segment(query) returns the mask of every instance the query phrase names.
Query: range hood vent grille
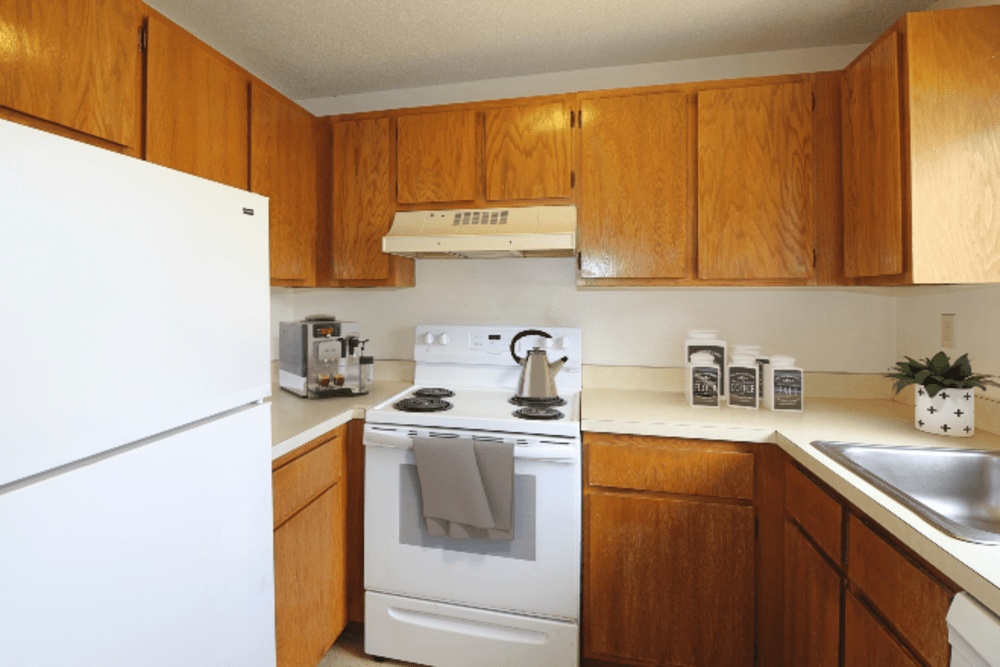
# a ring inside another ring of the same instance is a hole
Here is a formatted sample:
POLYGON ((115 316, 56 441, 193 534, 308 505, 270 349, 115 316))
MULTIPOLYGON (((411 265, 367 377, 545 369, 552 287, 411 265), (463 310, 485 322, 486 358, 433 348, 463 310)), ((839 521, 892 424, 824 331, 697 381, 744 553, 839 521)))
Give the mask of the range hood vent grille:
POLYGON ((576 206, 540 206, 536 207, 397 212, 391 229, 383 239, 382 247, 385 253, 418 258, 481 258, 534 257, 575 257, 577 228, 576 206))

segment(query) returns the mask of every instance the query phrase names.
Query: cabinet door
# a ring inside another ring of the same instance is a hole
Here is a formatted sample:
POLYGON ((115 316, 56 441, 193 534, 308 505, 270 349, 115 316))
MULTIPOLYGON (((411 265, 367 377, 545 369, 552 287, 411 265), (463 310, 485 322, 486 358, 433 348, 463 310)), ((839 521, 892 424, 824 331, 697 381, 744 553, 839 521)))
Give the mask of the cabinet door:
POLYGON ((653 665, 722 666, 752 665, 754 660, 754 509, 747 506, 594 492, 587 497, 587 541, 585 549, 584 648, 586 657, 627 659, 653 665))
POLYGON ((698 93, 698 276, 707 279, 803 279, 813 276, 813 186, 812 87, 810 82, 793 83, 702 91, 698 93))
POLYGON ((315 667, 343 629, 345 621, 343 607, 345 583, 343 549, 343 509, 342 484, 331 487, 274 531, 277 667, 315 667))
POLYGON ((845 666, 854 667, 921 667, 919 662, 912 657, 897 640, 851 593, 845 595, 845 666))
POLYGON ((786 522, 784 542, 785 563, 784 596, 784 664, 817 667, 837 667, 839 658, 839 640, 841 576, 823 558, 793 524, 786 522))
POLYGON ((172 23, 154 14, 149 17, 149 41, 147 61, 147 111, 146 160, 241 189, 248 189, 249 173, 248 76, 220 54, 172 23))
POLYGON ((903 250, 902 167, 898 47, 897 33, 891 32, 844 71, 842 90, 844 221, 844 270, 848 277, 891 275, 903 273, 903 250))
POLYGON ((685 277, 688 269, 688 103, 686 95, 679 93, 660 93, 585 100, 581 109, 582 154, 580 208, 580 264, 582 277, 641 278, 662 278, 685 277))
POLYGON ((524 199, 562 198, 571 196, 570 111, 566 103, 556 102, 544 104, 505 107, 486 110, 485 115, 485 144, 484 163, 487 201, 524 199))
POLYGON ((270 274, 273 283, 314 286, 317 225, 317 165, 315 119, 310 113, 267 87, 254 83, 251 92, 251 191, 269 197, 270 247, 270 274))
POLYGON ((140 139, 141 59, 138 42, 138 31, 142 24, 141 4, 130 0, 83 0, 55 3, 32 0, 4 0, 0 5, 0 52, 4 61, 0 71, 0 105, 38 118, 128 147, 137 147, 140 139))
POLYGON ((410 203, 472 201, 476 195, 477 161, 475 112, 470 110, 399 116, 397 120, 397 139, 398 203, 410 203))
POLYGON ((393 214, 389 168, 390 152, 389 121, 386 117, 361 120, 335 122, 333 128, 333 221, 331 278, 345 280, 378 280, 389 278, 389 258, 381 249, 382 237, 390 230, 393 214))

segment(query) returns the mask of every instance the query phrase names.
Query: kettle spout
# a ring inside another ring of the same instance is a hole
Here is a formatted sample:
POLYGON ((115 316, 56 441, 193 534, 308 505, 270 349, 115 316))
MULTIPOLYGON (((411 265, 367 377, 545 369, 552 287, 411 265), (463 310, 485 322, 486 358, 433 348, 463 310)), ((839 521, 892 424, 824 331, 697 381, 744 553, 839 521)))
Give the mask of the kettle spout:
POLYGON ((564 356, 564 357, 557 361, 551 364, 549 368, 550 373, 550 377, 554 378, 568 360, 568 356, 564 356))

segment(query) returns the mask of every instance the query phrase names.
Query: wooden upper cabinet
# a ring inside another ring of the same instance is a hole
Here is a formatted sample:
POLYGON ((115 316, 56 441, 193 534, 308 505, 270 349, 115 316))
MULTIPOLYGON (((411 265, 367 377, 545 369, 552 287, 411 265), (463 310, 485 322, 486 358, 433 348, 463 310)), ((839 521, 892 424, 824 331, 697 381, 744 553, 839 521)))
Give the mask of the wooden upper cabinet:
POLYGON ((397 202, 402 203, 418 203, 472 201, 476 196, 477 161, 475 112, 471 109, 399 116, 397 120, 397 167, 398 189, 397 202))
POLYGON ((316 283, 317 203, 317 151, 316 119, 308 112, 267 86, 254 82, 251 88, 251 125, 250 190, 269 198, 270 244, 270 271, 273 284, 313 287, 316 283))
POLYGON ((563 102, 494 108, 485 110, 485 150, 483 159, 485 174, 485 196, 488 201, 528 199, 565 198, 572 195, 571 170, 571 130, 569 105, 563 102))
POLYGON ((1000 59, 995 57, 1000 39, 1000 6, 909 13, 845 69, 843 96, 843 144, 845 272, 867 284, 923 284, 1000 282, 1000 194, 1000 116, 997 112, 996 92, 1000 87, 1000 59))
POLYGON ((698 277, 706 279, 804 279, 813 276, 813 98, 811 81, 699 91, 698 99, 698 277))
POLYGON ((601 278, 663 278, 684 277, 688 271, 688 95, 681 93, 658 93, 645 95, 629 95, 584 100, 581 109, 582 152, 579 239, 581 277, 601 278))
POLYGON ((384 280, 390 278, 390 257, 381 251, 382 238, 390 228, 394 212, 389 169, 390 161, 390 127, 388 117, 370 119, 334 121, 333 126, 333 219, 331 263, 330 275, 333 280, 384 280))
POLYGON ((151 12, 148 25, 146 159, 155 163, 242 189, 249 187, 249 76, 223 56, 170 21, 151 12))
POLYGON ((849 277, 891 275, 903 273, 902 159, 899 84, 899 41, 895 32, 890 32, 844 71, 842 98, 845 274, 849 277))
POLYGON ((72 2, 53 3, 36 0, 4 0, 0 5, 0 42, 3 54, 3 65, 0 69, 0 106, 127 147, 139 147, 141 134, 141 54, 139 50, 139 30, 142 25, 142 4, 133 0, 76 0, 72 2))

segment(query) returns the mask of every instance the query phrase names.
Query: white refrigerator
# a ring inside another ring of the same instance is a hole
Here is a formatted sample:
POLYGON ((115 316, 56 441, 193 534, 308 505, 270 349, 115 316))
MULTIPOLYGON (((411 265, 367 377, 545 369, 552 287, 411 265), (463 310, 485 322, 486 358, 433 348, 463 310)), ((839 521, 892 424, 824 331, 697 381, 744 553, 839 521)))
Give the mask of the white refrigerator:
POLYGON ((62 665, 109 667, 274 666, 275 658, 271 488, 270 384, 268 222, 267 198, 0 120, 0 665, 23 667, 62 665))

